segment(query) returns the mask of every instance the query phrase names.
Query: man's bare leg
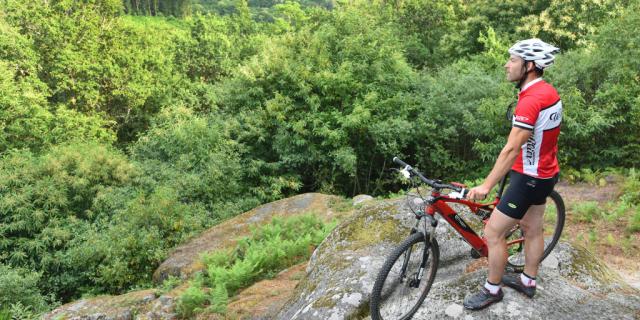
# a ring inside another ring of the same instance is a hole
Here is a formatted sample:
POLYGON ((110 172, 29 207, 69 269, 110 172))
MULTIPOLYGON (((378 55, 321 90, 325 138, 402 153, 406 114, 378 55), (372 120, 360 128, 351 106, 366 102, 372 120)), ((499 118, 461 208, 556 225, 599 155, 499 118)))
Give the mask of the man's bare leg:
POLYGON ((520 222, 521 227, 524 232, 525 244, 524 250, 525 252, 525 266, 524 273, 531 277, 536 277, 538 272, 539 265, 544 251, 544 237, 543 228, 545 205, 532 205, 520 222))
POLYGON ((495 284, 499 284, 503 275, 507 260, 506 233, 519 222, 517 220, 506 215, 497 209, 494 210, 485 228, 485 234, 484 232, 488 247, 488 256, 489 270, 488 281, 495 284))

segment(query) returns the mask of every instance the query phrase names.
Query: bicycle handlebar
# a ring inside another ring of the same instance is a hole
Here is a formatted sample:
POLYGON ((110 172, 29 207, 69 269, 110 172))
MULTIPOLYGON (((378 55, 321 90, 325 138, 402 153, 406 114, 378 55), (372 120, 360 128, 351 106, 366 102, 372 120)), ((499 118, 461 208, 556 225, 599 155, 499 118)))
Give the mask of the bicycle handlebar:
POLYGON ((392 161, 401 166, 413 175, 419 177, 421 181, 430 186, 436 189, 449 189, 460 193, 461 197, 465 198, 469 190, 464 188, 449 184, 441 183, 438 181, 429 179, 425 177, 418 171, 397 157, 394 157, 392 161))

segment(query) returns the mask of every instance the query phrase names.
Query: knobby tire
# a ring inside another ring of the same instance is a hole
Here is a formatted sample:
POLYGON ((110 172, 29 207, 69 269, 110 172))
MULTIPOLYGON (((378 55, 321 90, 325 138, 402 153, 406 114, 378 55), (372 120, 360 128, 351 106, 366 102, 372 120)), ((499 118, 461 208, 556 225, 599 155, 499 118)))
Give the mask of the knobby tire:
POLYGON ((371 295, 370 308, 372 320, 403 320, 410 319, 418 310, 425 299, 433 283, 437 270, 439 259, 439 248, 437 242, 434 238, 429 242, 428 235, 426 241, 423 232, 416 232, 411 235, 398 246, 387 258, 376 279, 371 295), (409 286, 412 277, 417 273, 425 250, 429 253, 423 276, 417 289, 409 286), (398 308, 397 298, 405 294, 412 294, 417 297, 407 308, 398 308), (401 280, 396 272, 406 268, 406 274, 405 279, 401 280), (392 298, 389 305, 385 305, 386 299, 392 298), (393 311, 400 314, 389 314, 393 311), (408 265, 405 264, 408 256, 408 265), (387 310, 387 306, 392 307, 387 310))

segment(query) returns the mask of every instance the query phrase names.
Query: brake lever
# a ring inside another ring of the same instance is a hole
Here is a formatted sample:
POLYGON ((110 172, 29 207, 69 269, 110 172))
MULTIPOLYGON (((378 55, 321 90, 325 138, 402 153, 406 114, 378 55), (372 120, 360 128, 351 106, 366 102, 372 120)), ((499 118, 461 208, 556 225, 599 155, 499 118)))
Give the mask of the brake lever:
POLYGON ((412 174, 408 171, 407 167, 406 167, 401 170, 400 169, 400 173, 407 179, 410 179, 411 175, 412 174))
POLYGON ((459 200, 465 199, 467 195, 469 190, 464 188, 460 191, 452 191, 447 195, 451 198, 456 199, 461 199, 459 200))

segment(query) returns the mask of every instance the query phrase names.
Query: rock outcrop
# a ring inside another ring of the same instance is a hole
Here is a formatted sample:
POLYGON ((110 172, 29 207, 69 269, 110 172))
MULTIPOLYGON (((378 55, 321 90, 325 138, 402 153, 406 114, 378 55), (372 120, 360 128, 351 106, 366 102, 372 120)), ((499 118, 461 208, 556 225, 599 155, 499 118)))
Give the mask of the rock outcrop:
MULTIPOLYGON (((531 300, 506 287, 503 302, 481 311, 465 311, 461 305, 465 295, 474 292, 483 283, 486 276, 486 260, 473 260, 469 253, 470 247, 446 223, 441 222, 435 231, 440 247, 440 266, 433 286, 427 298, 413 319, 421 320, 426 319, 637 319, 640 315, 640 292, 626 284, 602 262, 584 249, 561 242, 543 263, 540 272, 538 292, 535 298, 531 300)), ((377 273, 389 252, 406 236, 415 219, 402 200, 368 203, 351 218, 342 224, 319 246, 309 263, 306 277, 298 286, 292 298, 278 314, 276 319, 330 319, 368 319, 369 298, 377 273)))
MULTIPOLYGON (((319 194, 305 194, 265 205, 243 214, 211 229, 176 250, 154 275, 157 282, 172 274, 185 279, 202 267, 198 259, 201 253, 234 245, 234 240, 249 233, 250 227, 266 223, 274 216, 284 216, 313 212, 326 219, 341 216, 344 220, 315 251, 306 268, 302 265, 282 273, 276 279, 259 283, 241 293, 229 303, 229 311, 243 319, 298 319, 309 320, 368 319, 369 297, 376 275, 390 251, 406 237, 416 220, 403 199, 379 200, 363 197, 354 202, 319 194)), ((441 222, 435 231, 440 247, 440 263, 434 286, 413 319, 640 319, 640 292, 626 284, 610 269, 585 249, 561 242, 541 266, 537 296, 531 300, 506 287, 503 302, 481 311, 472 312, 462 309, 463 296, 476 290, 486 277, 486 259, 471 259, 469 246, 446 223, 441 222)), ((185 285, 163 294, 157 290, 145 290, 118 296, 107 296, 81 300, 61 307, 46 315, 44 319, 175 319, 175 298, 185 289, 185 285)), ((468 223, 477 226, 478 222, 466 217, 468 223)))
POLYGON ((272 218, 290 216, 307 213, 316 213, 323 218, 329 220, 336 217, 340 212, 331 208, 331 204, 341 201, 341 198, 317 193, 307 193, 263 205, 226 221, 208 230, 196 238, 181 246, 177 247, 165 261, 158 267, 153 276, 154 282, 160 283, 169 276, 176 276, 184 279, 188 278, 194 273, 203 269, 199 258, 202 253, 235 246, 236 239, 250 234, 250 227, 269 223, 272 218))

